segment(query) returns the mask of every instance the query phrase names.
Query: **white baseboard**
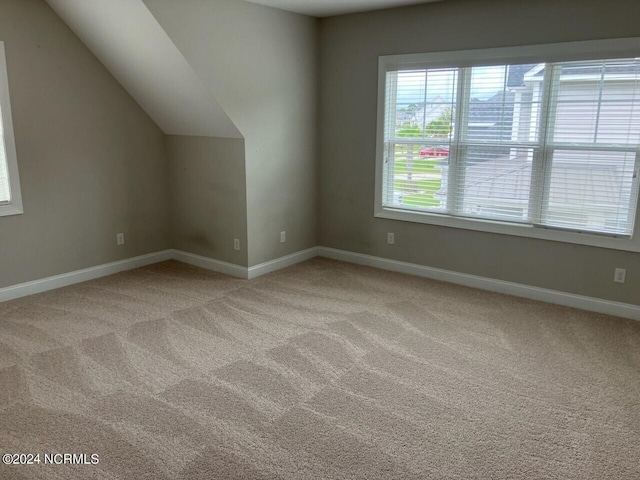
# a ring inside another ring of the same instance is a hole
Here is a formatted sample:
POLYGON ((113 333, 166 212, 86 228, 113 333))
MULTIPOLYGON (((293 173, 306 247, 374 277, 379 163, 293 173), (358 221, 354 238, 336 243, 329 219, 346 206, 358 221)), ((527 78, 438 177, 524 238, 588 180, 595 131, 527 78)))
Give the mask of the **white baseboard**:
POLYGON ((636 320, 640 320, 640 306, 573 294, 516 283, 461 273, 378 257, 324 247, 318 247, 318 255, 322 257, 423 277, 452 283, 546 302, 636 320))
POLYGON ((186 252, 179 250, 171 250, 172 254, 172 259, 194 266, 244 279, 248 279, 248 268, 239 265, 233 264, 186 252))
POLYGON ((253 279, 271 272, 285 268, 317 256, 317 248, 315 247, 298 252, 263 263, 247 268, 238 265, 220 261, 186 252, 178 250, 172 250, 173 255, 172 258, 178 261, 220 273, 226 274, 243 279, 253 279))
POLYGON ((248 268, 248 279, 252 279, 274 271, 282 269, 318 256, 318 247, 314 247, 301 251, 270 261, 248 268))
POLYGON ((456 272, 378 257, 325 247, 314 247, 248 268, 177 250, 167 250, 28 282, 0 289, 0 302, 14 299, 94 279, 172 259, 195 266, 244 279, 253 279, 266 274, 318 256, 427 278, 551 303, 640 321, 640 306, 573 294, 516 283, 456 272))
POLYGON ((249 268, 174 249, 167 250, 101 265, 14 285, 0 289, 0 302, 6 301, 71 285, 99 278, 121 272, 169 260, 174 260, 202 268, 244 279, 252 279, 270 272, 284 268, 317 256, 317 247, 309 249, 254 266, 249 268))
POLYGON ((166 250, 97 266, 66 273, 3 288, 0 288, 0 302, 14 299, 63 287, 99 278, 121 272, 161 262, 173 258, 173 254, 171 250, 166 250))

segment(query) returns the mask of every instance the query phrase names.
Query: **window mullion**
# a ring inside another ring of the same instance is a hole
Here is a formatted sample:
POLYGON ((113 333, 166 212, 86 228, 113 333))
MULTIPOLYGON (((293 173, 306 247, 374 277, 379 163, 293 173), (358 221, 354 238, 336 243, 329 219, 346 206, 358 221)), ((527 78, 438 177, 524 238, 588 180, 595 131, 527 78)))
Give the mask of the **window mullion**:
POLYGON ((459 201, 460 192, 464 181, 464 160, 466 157, 466 146, 463 146, 462 141, 466 134, 468 124, 469 112, 471 73, 470 68, 460 68, 458 71, 458 82, 456 104, 455 127, 449 159, 448 185, 447 198, 447 208, 451 215, 459 215, 462 207, 459 201))
POLYGON ((557 105, 553 98, 555 85, 559 82, 561 68, 556 68, 556 64, 548 63, 545 67, 545 72, 541 105, 539 134, 540 138, 540 146, 534 155, 533 163, 532 182, 530 201, 530 213, 533 224, 544 224, 549 199, 547 193, 550 187, 551 177, 551 164, 554 150, 552 141, 557 105))
MULTIPOLYGON (((635 162, 633 174, 633 185, 631 193, 632 196, 635 195, 635 198, 631 199, 632 205, 635 205, 635 208, 629 208, 628 217, 628 221, 632 226, 633 224, 636 230, 638 228, 638 224, 636 221, 637 217, 640 217, 640 207, 639 203, 640 195, 640 148, 638 148, 636 152, 635 162)), ((635 233, 632 230, 631 234, 635 233)))

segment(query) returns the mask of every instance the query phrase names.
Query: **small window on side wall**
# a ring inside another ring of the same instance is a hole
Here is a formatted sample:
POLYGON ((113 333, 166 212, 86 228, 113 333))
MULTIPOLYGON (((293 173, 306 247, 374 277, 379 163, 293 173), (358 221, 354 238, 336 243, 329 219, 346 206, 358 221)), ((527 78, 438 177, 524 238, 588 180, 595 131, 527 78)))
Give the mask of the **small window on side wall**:
POLYGON ((0 216, 23 214, 23 210, 19 177, 11 111, 4 42, 0 42, 0 216))

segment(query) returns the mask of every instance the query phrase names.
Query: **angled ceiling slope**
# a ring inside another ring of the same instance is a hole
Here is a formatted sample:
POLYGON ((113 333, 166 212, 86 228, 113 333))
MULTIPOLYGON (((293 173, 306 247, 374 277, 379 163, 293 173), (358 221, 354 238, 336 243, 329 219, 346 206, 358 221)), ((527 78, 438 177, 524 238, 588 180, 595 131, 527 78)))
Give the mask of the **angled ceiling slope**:
POLYGON ((210 91, 206 88, 168 36, 141 0, 114 1, 96 0, 45 0, 56 12, 166 134, 242 138, 241 134, 210 91))

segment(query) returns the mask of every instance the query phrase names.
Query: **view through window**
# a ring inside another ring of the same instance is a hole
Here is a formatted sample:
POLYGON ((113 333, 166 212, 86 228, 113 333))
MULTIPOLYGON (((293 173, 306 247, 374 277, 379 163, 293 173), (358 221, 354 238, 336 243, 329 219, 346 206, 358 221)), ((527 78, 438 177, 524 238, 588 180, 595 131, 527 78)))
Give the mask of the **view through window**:
POLYGON ((4 133, 3 129, 1 109, 0 110, 0 203, 7 203, 11 200, 8 169, 6 151, 4 140, 4 133))
POLYGON ((10 104, 9 87, 4 42, 0 41, 0 217, 23 214, 23 210, 15 144, 10 104))
POLYGON ((386 72, 382 198, 383 206, 410 211, 436 213, 465 218, 490 220, 622 236, 632 235, 638 198, 638 154, 640 146, 640 60, 632 59, 496 65, 459 68, 394 68, 386 72))

